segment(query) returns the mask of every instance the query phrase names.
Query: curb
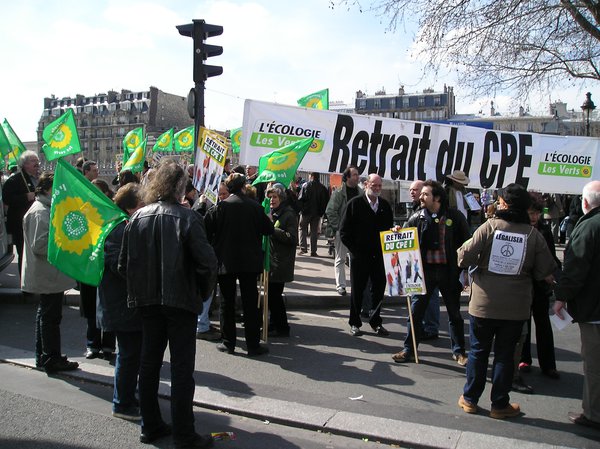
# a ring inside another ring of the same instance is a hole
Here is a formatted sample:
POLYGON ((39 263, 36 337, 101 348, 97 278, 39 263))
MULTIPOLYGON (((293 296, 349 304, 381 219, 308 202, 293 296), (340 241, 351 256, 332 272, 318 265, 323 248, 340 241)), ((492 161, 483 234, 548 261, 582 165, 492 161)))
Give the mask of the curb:
MULTIPOLYGON (((383 444, 392 444, 418 448, 469 449, 485 447, 517 447, 527 449, 561 449, 565 447, 488 435, 480 433, 442 428, 428 425, 370 416, 349 412, 285 401, 196 386, 193 404, 199 407, 233 414, 283 425, 355 438, 376 441, 383 444), (356 433, 357 428, 370 430, 356 433), (403 437, 399 439, 398 434, 401 428, 403 437)), ((66 377, 112 387, 114 368, 82 362, 78 371, 64 372, 53 376, 66 377)), ((0 345, 0 361, 36 370, 33 352, 0 345)), ((159 387, 159 396, 170 400, 170 380, 161 380, 159 387)))

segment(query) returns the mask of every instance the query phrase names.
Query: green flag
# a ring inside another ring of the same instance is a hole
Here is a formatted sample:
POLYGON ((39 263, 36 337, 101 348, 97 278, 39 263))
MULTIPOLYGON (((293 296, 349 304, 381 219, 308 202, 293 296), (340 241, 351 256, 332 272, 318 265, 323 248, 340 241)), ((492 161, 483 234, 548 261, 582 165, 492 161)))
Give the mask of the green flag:
POLYGON ((0 155, 2 155, 2 158, 0 158, 0 170, 5 168, 5 164, 4 156, 11 152, 11 147, 7 137, 2 127, 0 125, 0 155))
POLYGON ((115 226, 127 218, 126 214, 120 209, 73 167, 61 158, 57 162, 53 184, 48 247, 48 261, 70 277, 86 284, 97 286, 101 280, 104 268, 104 244, 106 237, 115 226))
MULTIPOLYGON (((268 272, 270 271, 270 244, 271 240, 269 235, 264 235, 262 238, 262 247, 264 254, 263 266, 265 271, 268 272)), ((263 201, 262 206, 265 212, 268 216, 270 212, 270 199, 266 195, 263 201)))
POLYGON ((320 91, 310 94, 301 98, 297 100, 298 105, 304 107, 316 109, 320 109, 329 110, 329 89, 325 89, 320 91))
POLYGON ((147 141, 145 138, 138 146, 138 147, 134 149, 129 158, 122 167, 121 172, 125 170, 129 170, 134 173, 143 171, 143 167, 146 156, 146 145, 147 141))
POLYGON ((24 145, 14 131, 8 121, 9 120, 3 119, 2 127, 7 138, 10 144, 10 150, 7 155, 9 159, 9 168, 18 165, 18 161, 19 157, 26 149, 24 145))
POLYGON ((141 143, 144 139, 143 134, 143 127, 138 127, 128 132, 125 136, 123 140, 123 149, 124 153, 123 158, 123 165, 130 159, 131 154, 141 143))
POLYGON ((176 152, 194 152, 194 125, 177 132, 174 136, 174 146, 176 152))
POLYGON ((259 160, 258 175, 252 185, 263 182, 277 181, 288 188, 295 174, 297 169, 314 140, 314 138, 308 138, 299 140, 261 156, 259 160))
POLYGON ((173 151, 174 129, 172 128, 167 131, 159 136, 156 142, 152 148, 153 152, 159 151, 164 152, 168 152, 173 151))
POLYGON ((81 149, 75 122, 72 109, 67 109, 69 110, 45 127, 42 135, 45 142, 42 148, 47 160, 51 161, 58 158, 77 153, 81 151, 81 149))
POLYGON ((240 127, 241 128, 237 128, 230 131, 230 138, 232 146, 232 152, 235 153, 239 153, 240 151, 241 140, 242 134, 242 128, 240 127))

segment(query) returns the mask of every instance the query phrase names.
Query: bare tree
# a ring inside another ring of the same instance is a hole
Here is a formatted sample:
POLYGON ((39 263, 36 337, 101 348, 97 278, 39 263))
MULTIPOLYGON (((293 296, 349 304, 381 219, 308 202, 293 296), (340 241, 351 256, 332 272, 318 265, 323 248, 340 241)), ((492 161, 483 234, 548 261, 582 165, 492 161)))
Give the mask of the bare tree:
POLYGON ((344 5, 375 13, 389 20, 388 28, 396 32, 399 25, 417 22, 419 30, 415 38, 416 47, 427 68, 437 75, 451 67, 459 72, 460 82, 476 95, 496 90, 510 91, 523 96, 534 89, 541 90, 559 87, 569 87, 590 80, 600 80, 598 61, 600 50, 600 2, 596 0, 366 0, 331 0, 330 7, 344 5), (369 2, 365 10, 361 4, 369 2))

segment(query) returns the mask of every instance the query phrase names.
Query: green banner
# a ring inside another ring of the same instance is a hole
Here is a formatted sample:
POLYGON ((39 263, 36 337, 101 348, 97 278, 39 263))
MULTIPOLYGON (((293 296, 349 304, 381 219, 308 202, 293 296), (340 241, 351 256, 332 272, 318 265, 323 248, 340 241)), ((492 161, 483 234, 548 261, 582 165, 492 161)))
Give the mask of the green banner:
POLYGON ((296 173, 297 169, 313 142, 314 138, 307 138, 290 144, 260 157, 258 171, 259 174, 253 184, 257 184, 263 182, 278 182, 288 188, 296 173))
POLYGON ((47 160, 51 161, 69 155, 79 153, 81 150, 79 139, 72 109, 68 109, 65 113, 45 127, 42 136, 45 142, 42 148, 47 160))
POLYGON ((176 133, 174 137, 174 146, 176 152, 194 152, 194 126, 191 126, 176 133))
POLYGON ((9 162, 9 168, 18 165, 18 160, 20 156, 26 149, 24 145, 14 131, 9 123, 7 119, 4 119, 2 127, 7 138, 10 144, 10 150, 7 154, 3 154, 3 156, 8 156, 9 162))
POLYGON ((173 151, 174 131, 173 127, 167 131, 159 136, 157 140, 152 149, 154 153, 157 151, 168 152, 173 151))
POLYGON ((320 91, 310 94, 301 98, 297 100, 298 105, 304 107, 315 109, 329 110, 329 89, 325 89, 320 91))

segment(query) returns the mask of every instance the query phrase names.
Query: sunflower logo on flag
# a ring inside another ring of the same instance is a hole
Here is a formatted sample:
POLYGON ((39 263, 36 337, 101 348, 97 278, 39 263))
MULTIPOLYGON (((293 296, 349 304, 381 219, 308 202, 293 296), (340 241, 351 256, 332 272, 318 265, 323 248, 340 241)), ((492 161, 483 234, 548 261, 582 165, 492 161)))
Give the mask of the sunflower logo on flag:
POLYGON ((128 148, 136 148, 140 143, 140 138, 137 134, 133 134, 126 140, 126 144, 128 148))
POLYGON ((55 229, 55 242, 57 246, 66 251, 80 255, 91 246, 95 246, 101 236, 103 220, 97 209, 88 202, 84 202, 80 197, 67 197, 55 205, 55 213, 52 222, 52 224, 55 229))
POLYGON ((591 174, 591 167, 587 166, 586 166, 582 168, 581 173, 583 177, 589 177, 591 174))
POLYGON ((316 96, 311 98, 307 101, 306 106, 307 108, 322 109, 323 109, 322 101, 320 96, 316 96))
POLYGON ((157 143, 157 146, 160 148, 167 148, 170 146, 171 142, 171 137, 168 133, 164 133, 160 138, 157 143))
POLYGON ((178 136, 178 142, 180 146, 185 147, 191 145, 193 141, 193 136, 192 138, 191 132, 187 131, 182 133, 178 136))
POLYGON ((68 126, 63 123, 58 128, 52 136, 49 144, 52 148, 61 149, 65 148, 71 141, 72 137, 72 133, 68 126))
POLYGON ((291 152, 280 156, 276 156, 271 158, 267 161, 266 169, 273 171, 283 171, 288 169, 294 166, 298 159, 296 152, 291 152))

